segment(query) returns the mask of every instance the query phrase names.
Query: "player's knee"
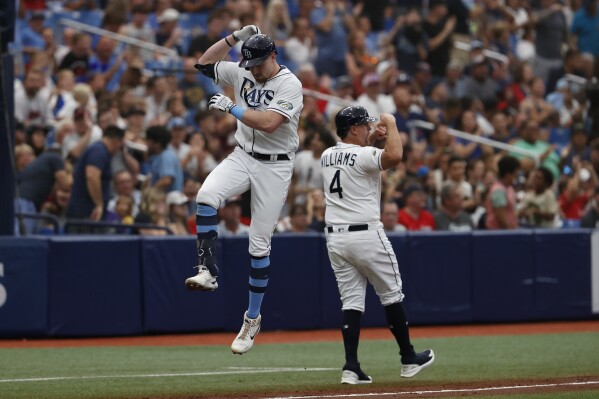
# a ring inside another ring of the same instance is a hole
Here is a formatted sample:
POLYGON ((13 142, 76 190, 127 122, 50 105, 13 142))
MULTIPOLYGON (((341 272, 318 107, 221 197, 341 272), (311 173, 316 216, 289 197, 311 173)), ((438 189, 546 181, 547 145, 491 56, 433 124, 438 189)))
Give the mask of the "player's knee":
POLYGON ((220 205, 218 197, 208 192, 204 192, 200 189, 197 194, 196 197, 196 203, 201 204, 212 207, 213 208, 218 209, 220 205))
POLYGON ((387 306, 393 304, 393 303, 402 302, 405 296, 401 291, 393 291, 386 293, 382 294, 378 294, 380 301, 383 306, 387 306))

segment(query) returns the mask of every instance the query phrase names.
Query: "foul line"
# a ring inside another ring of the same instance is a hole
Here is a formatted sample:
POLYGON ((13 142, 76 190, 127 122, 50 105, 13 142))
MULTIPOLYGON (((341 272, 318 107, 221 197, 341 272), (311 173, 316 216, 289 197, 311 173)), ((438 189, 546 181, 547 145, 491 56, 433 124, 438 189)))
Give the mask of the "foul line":
POLYGON ((572 382, 560 383, 542 384, 528 385, 506 386, 502 386, 478 388, 451 389, 437 390, 430 390, 410 391, 369 393, 343 394, 324 395, 304 396, 265 397, 260 399, 307 399, 330 398, 348 398, 357 397, 380 396, 405 395, 422 395, 429 394, 452 393, 466 393, 503 390, 518 390, 536 388, 546 388, 566 386, 594 385, 599 383, 599 381, 588 381, 584 382, 572 382))
POLYGON ((194 372, 196 373, 175 373, 153 374, 122 375, 88 376, 69 376, 47 377, 22 378, 8 379, 0 379, 0 383, 29 382, 57 381, 70 380, 82 380, 132 378, 157 378, 176 377, 199 376, 230 375, 266 373, 295 372, 336 371, 336 368, 262 368, 240 367, 229 367, 235 371, 194 372))

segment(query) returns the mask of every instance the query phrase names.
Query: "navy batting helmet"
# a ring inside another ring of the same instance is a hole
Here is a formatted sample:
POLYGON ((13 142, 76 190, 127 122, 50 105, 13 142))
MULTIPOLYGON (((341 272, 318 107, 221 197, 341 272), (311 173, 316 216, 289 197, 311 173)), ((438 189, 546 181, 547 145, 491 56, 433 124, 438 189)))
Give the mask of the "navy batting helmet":
POLYGON ((335 121, 337 132, 343 132, 356 125, 366 124, 376 122, 376 118, 370 117, 367 111, 364 107, 360 106, 348 106, 339 111, 335 117, 335 121))
POLYGON ((274 52, 276 52, 275 44, 272 38, 263 34, 255 34, 248 39, 243 43, 241 51, 242 59, 239 64, 239 67, 248 68, 259 65, 274 52))

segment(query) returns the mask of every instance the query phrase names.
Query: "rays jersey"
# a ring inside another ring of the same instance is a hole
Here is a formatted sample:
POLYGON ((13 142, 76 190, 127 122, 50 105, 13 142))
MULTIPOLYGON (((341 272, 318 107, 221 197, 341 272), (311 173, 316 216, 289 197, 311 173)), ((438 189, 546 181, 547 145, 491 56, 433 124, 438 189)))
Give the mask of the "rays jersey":
POLYGON ((215 64, 215 83, 223 83, 233 87, 235 94, 235 104, 243 108, 264 111, 269 110, 279 113, 287 118, 287 122, 283 124, 274 132, 269 134, 249 127, 238 121, 235 137, 238 144, 247 152, 255 152, 265 154, 294 154, 298 147, 299 141, 297 130, 300 114, 303 107, 303 99, 302 84, 293 73, 283 66, 277 74, 264 83, 259 83, 254 80, 251 72, 239 67, 237 63, 221 61, 215 64))
POLYGON ((321 164, 326 204, 325 220, 327 225, 359 224, 364 223, 378 222, 380 218, 381 182, 381 155, 383 150, 369 146, 363 147, 356 145, 339 142, 336 146, 331 147, 324 151, 321 157, 321 164))

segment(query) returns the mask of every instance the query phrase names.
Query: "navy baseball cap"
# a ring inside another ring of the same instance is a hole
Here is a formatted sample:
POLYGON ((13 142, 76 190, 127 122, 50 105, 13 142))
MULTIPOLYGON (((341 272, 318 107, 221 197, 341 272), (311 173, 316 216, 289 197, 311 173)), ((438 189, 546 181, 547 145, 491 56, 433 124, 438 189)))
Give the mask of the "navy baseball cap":
POLYGON ((241 51, 242 59, 239 64, 239 67, 244 68, 250 68, 261 64, 274 52, 276 52, 276 47, 273 39, 269 36, 262 34, 255 34, 248 39, 243 43, 241 51))

